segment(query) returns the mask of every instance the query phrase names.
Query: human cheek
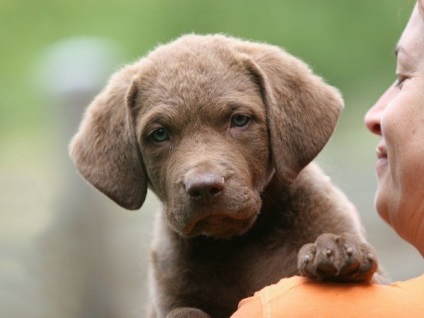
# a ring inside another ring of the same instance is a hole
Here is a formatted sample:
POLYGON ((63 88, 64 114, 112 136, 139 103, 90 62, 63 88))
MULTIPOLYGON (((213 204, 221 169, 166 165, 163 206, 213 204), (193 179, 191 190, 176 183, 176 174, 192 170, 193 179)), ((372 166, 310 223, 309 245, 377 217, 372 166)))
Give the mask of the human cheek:
POLYGON ((416 97, 421 94, 415 85, 407 85, 392 101, 385 110, 381 125, 387 151, 388 165, 385 171, 379 177, 379 183, 385 194, 384 201, 386 201, 387 209, 390 210, 389 216, 393 222, 394 217, 399 218, 402 210, 404 215, 408 209, 406 209, 407 203, 416 201, 414 195, 417 190, 413 190, 424 175, 424 166, 421 162, 424 154, 424 146, 422 142, 424 135, 424 130, 423 126, 424 118, 421 99, 416 97))
POLYGON ((379 158, 376 166, 376 170, 378 179, 378 186, 375 199, 375 206, 380 216, 388 223, 392 225, 393 214, 393 207, 397 205, 396 200, 399 189, 399 155, 402 137, 404 129, 399 126, 403 124, 402 118, 402 109, 404 109, 405 97, 400 89, 392 85, 381 98, 378 103, 378 128, 383 140, 379 143, 378 150, 378 154, 379 158))
POLYGON ((412 146, 421 146, 424 135, 423 123, 424 117, 424 96, 415 81, 406 86, 393 95, 391 100, 386 107, 382 116, 381 123, 382 135, 385 140, 389 157, 398 158, 410 151, 414 152, 417 150, 412 146), (414 144, 415 140, 419 143, 414 144))

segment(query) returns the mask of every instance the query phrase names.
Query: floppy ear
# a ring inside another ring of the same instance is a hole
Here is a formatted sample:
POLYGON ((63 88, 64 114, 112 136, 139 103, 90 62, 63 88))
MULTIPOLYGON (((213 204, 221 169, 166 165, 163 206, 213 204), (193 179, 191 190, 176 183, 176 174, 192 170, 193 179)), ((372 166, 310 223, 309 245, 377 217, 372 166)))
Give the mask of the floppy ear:
POLYGON ((321 78, 314 74, 305 63, 276 47, 265 45, 261 45, 248 53, 249 57, 248 66, 255 77, 261 90, 266 107, 270 136, 271 150, 276 171, 283 180, 289 183, 293 182, 301 170, 316 157, 328 141, 334 131, 338 117, 343 106, 343 101, 339 91, 325 83, 321 78))
POLYGON ((127 66, 112 77, 107 86, 94 100, 87 109, 78 132, 74 137, 70 145, 70 154, 77 168, 82 175, 86 179, 94 186, 124 208, 131 209, 139 209, 144 202, 147 190, 147 183, 140 151, 136 139, 133 121, 129 107, 133 97, 132 81, 136 71, 136 66, 127 66))

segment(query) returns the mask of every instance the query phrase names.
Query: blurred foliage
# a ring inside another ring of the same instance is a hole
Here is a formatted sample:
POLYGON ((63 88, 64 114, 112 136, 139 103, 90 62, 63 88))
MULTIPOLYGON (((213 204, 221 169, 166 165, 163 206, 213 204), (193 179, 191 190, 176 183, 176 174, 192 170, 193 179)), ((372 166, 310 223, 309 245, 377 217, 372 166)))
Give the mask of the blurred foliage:
POLYGON ((290 52, 301 57, 332 84, 340 88, 344 94, 349 108, 351 103, 363 115, 366 109, 394 77, 394 45, 410 13, 413 2, 406 0, 357 0, 353 1, 327 0, 306 1, 302 0, 232 0, 150 0, 111 0, 102 2, 90 0, 56 1, 48 0, 0 0, 0 141, 4 141, 13 134, 24 134, 45 131, 45 120, 48 109, 37 91, 37 85, 33 80, 34 65, 39 53, 49 45, 66 38, 78 36, 92 36, 110 39, 119 43, 125 50, 125 59, 121 64, 131 61, 144 54, 157 45, 185 33, 224 33, 239 37, 272 43, 284 47, 290 52))

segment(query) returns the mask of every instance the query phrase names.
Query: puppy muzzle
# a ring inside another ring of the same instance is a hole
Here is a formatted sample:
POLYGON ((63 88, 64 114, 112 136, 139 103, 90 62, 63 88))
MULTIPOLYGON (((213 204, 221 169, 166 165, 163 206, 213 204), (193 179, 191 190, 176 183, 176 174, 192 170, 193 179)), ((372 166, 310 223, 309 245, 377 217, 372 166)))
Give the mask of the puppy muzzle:
POLYGON ((240 235, 246 232, 254 222, 260 210, 261 202, 259 192, 251 187, 248 181, 241 178, 238 174, 228 173, 224 170, 208 166, 210 167, 197 167, 186 172, 183 176, 181 182, 175 183, 179 189, 176 193, 180 193, 172 200, 174 203, 167 207, 167 214, 172 228, 184 236, 191 237, 200 235, 204 235, 223 238, 240 235))
POLYGON ((205 205, 209 205, 219 200, 225 190, 225 177, 218 173, 196 171, 186 176, 184 184, 186 193, 188 197, 194 204, 205 205))

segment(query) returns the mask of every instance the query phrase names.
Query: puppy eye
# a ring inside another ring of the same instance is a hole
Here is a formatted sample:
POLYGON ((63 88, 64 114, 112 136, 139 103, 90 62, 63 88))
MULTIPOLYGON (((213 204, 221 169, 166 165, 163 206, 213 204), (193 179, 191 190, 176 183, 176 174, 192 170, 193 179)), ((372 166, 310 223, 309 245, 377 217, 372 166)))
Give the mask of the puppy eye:
POLYGON ((158 128, 160 129, 157 129, 150 134, 150 138, 151 138, 156 142, 163 142, 170 139, 170 138, 169 134, 166 129, 162 128, 158 128))
POLYGON ((231 120, 231 124, 232 126, 241 127, 245 126, 250 120, 250 117, 245 115, 239 114, 235 114, 237 115, 232 116, 231 120))

